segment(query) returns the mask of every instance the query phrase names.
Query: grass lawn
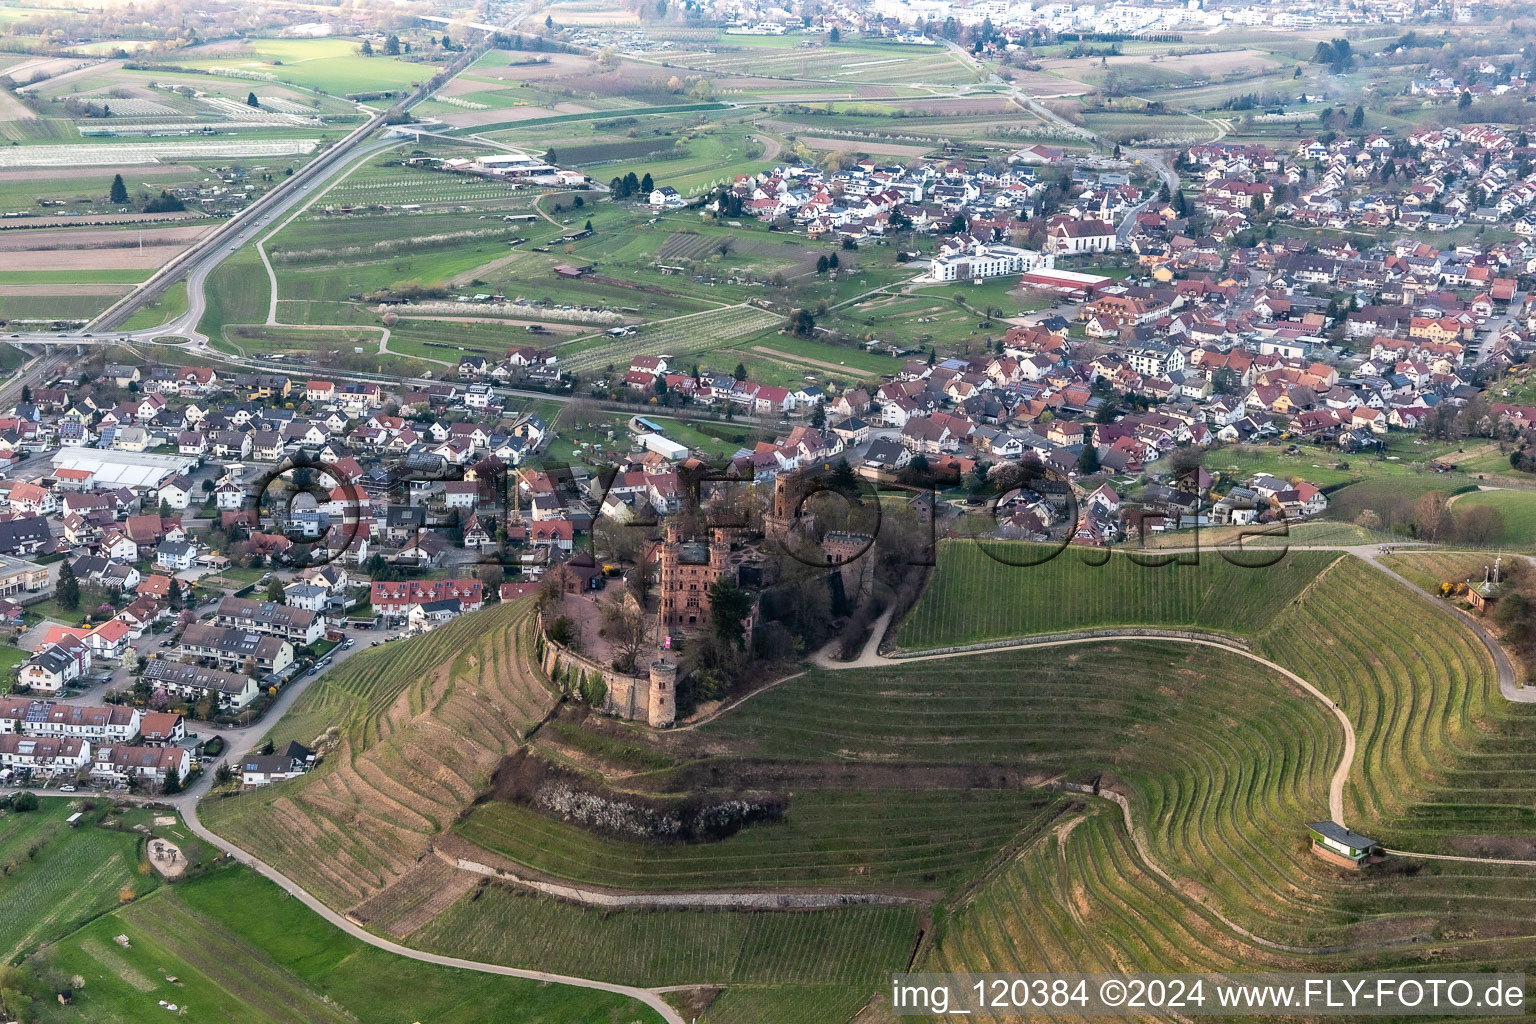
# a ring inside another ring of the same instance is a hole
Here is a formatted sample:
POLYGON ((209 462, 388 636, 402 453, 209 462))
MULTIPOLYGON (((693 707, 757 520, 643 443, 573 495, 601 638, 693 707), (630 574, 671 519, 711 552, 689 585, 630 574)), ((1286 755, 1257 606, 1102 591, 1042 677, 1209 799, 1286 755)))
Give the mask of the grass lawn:
POLYGON ((176 282, 164 291, 154 302, 135 311, 121 326, 119 330, 132 331, 157 327, 187 312, 188 304, 186 280, 182 279, 176 282))
POLYGON ((210 275, 206 283, 206 308, 198 329, 214 338, 220 337, 222 328, 228 324, 260 324, 266 321, 270 292, 269 279, 254 246, 245 246, 221 262, 210 275))
POLYGON ((28 652, 20 648, 5 645, 0 647, 0 680, 9 680, 13 670, 27 661, 30 656, 28 652))
POLYGON ((71 610, 62 607, 52 598, 28 605, 25 609, 30 619, 46 619, 70 625, 83 625, 85 614, 84 610, 89 606, 82 596, 81 606, 71 610))
POLYGON ((1474 508, 1491 508, 1497 511, 1502 521, 1502 531, 1490 539, 1490 543, 1510 545, 1522 549, 1536 548, 1536 490, 1488 490, 1457 495, 1452 502, 1453 513, 1459 516, 1474 508))

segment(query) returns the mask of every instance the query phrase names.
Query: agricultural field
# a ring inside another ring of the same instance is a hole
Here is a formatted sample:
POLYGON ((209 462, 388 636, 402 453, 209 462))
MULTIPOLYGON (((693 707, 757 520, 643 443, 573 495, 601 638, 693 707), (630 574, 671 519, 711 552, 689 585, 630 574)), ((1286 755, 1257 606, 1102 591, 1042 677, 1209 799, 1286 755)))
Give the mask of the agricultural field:
POLYGON ((174 1015, 188 1021, 245 1024, 334 1024, 398 1016, 463 1024, 488 1024, 509 1018, 547 1024, 584 1020, 660 1021, 654 1012, 620 996, 425 964, 375 949, 345 935, 247 869, 227 865, 125 905, 61 939, 46 950, 40 966, 83 978, 68 1008, 40 1003, 38 1020, 104 1022, 150 1018, 165 1003, 175 1004, 174 1015))
POLYGON ((311 745, 329 729, 336 729, 336 748, 322 766, 298 781, 265 791, 212 800, 201 813, 207 826, 270 862, 283 863, 285 872, 334 906, 350 907, 364 901, 407 873, 435 836, 448 829, 461 811, 487 783, 492 769, 555 704, 548 680, 517 653, 531 643, 532 606, 524 602, 495 606, 461 618, 422 637, 359 653, 309 688, 272 730, 278 744, 294 739, 311 745))
POLYGON ((206 55, 195 48, 178 54, 176 63, 212 73, 257 82, 284 82, 319 94, 340 95, 408 90, 428 79, 439 69, 434 65, 380 55, 365 57, 358 54, 360 40, 341 38, 311 39, 256 39, 246 40, 234 53, 221 44, 213 44, 206 55))
POLYGON ((1492 570, 1496 554, 1490 551, 1451 551, 1435 549, 1416 550, 1408 548, 1383 558, 1383 564, 1416 585, 1431 593, 1438 593, 1442 584, 1471 582, 1480 584, 1485 576, 1485 570, 1492 570))
MULTIPOLYGON (((11 75, 23 77, 9 106, 0 108, 0 211, 19 217, 25 231, 8 231, 0 268, 23 267, 32 275, 59 270, 72 276, 56 282, 10 278, 0 289, 0 319, 39 326, 88 320, 171 258, 275 184, 365 116, 345 93, 400 90, 437 72, 438 63, 358 56, 356 39, 257 39, 243 45, 228 41, 149 55, 149 64, 130 67, 119 59, 24 62, 11 75), (166 190, 180 190, 188 205, 184 211, 147 212, 146 205, 166 190), (115 173, 122 173, 127 195, 113 202, 108 187, 115 173)), ((129 326, 151 326, 148 311, 129 326)))
MULTIPOLYGON (((580 422, 564 417, 559 421, 555 439, 544 449, 544 457, 551 462, 582 462, 594 466, 610 466, 613 460, 636 449, 627 425, 630 418, 628 414, 594 416, 580 422)), ((642 416, 661 427, 663 435, 713 460, 726 459, 744 446, 751 447, 761 433, 750 425, 679 420, 657 415, 646 409, 642 416)))
POLYGON ((1335 449, 1313 445, 1300 444, 1301 455, 1288 455, 1282 445, 1232 445, 1217 447, 1206 452, 1202 463, 1206 469, 1226 479, 1241 480, 1262 473, 1286 480, 1301 479, 1327 489, 1364 480, 1388 477, 1432 477, 1443 482, 1454 475, 1428 473, 1425 462, 1447 450, 1445 445, 1419 445, 1399 439, 1379 456, 1342 455, 1335 449))
POLYGON ((744 75, 812 86, 868 84, 953 86, 977 81, 978 73, 944 47, 910 45, 871 40, 825 43, 788 36, 721 36, 710 50, 674 52, 668 56, 671 64, 706 71, 722 77, 744 75))
POLYGON ((759 334, 780 321, 775 314, 754 307, 742 305, 722 308, 669 320, 646 328, 630 338, 613 339, 601 338, 589 343, 577 342, 557 350, 563 368, 575 374, 590 374, 607 366, 624 369, 635 356, 654 354, 665 354, 678 358, 728 345, 735 340, 759 334))
POLYGON ((1386 543, 1400 539, 1392 535, 1353 524, 1318 520, 1307 520, 1285 524, 1259 524, 1248 526, 1218 526, 1150 534, 1145 539, 1145 546, 1153 548, 1183 548, 1197 545, 1214 556, 1222 549, 1233 552, 1239 549, 1260 548, 1346 547, 1386 543))
MULTIPOLYGON (((1271 567, 1242 568, 1206 554, 1194 565, 1141 568, 1122 555, 1099 567, 1082 564, 1070 551, 1039 568, 1015 568, 988 557, 979 546, 948 543, 940 550, 936 575, 898 635, 901 644, 914 648, 1121 624, 1185 627, 1234 635, 1337 698, 1365 733, 1358 769, 1345 793, 1348 816, 1435 845, 1456 842, 1456 822, 1470 833, 1536 830, 1536 817, 1514 810, 1512 794, 1526 785, 1524 779, 1486 777, 1476 806, 1460 806, 1455 795, 1435 789, 1463 776, 1431 770, 1438 748, 1452 742, 1447 731, 1475 730, 1457 742, 1492 747, 1508 743, 1502 722, 1528 715, 1524 705, 1488 704, 1496 683, 1487 651, 1445 611, 1386 581, 1354 557, 1326 551, 1290 551, 1271 567), (1434 713, 1402 723, 1392 717, 1393 704, 1411 694, 1428 701, 1434 713), (1362 615, 1358 609, 1389 601, 1392 616, 1362 615), (969 595, 1008 593, 1008 600, 979 602, 969 595), (1489 722, 1473 728, 1473 707, 1483 707, 1489 722), (1408 735, 1376 736, 1374 730, 1407 728, 1408 735), (1391 767, 1392 758, 1405 758, 1410 770, 1391 767)), ((1018 558, 1038 554, 1039 547, 990 545, 993 554, 1018 558)))

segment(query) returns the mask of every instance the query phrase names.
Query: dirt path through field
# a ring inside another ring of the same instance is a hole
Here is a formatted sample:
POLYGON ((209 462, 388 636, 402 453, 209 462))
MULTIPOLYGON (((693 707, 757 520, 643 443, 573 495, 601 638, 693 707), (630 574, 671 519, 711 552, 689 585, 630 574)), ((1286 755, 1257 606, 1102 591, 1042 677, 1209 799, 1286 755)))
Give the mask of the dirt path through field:
POLYGON ((48 284, 26 285, 0 284, 0 296, 19 296, 23 297, 44 296, 114 296, 126 294, 133 286, 129 284, 48 284))
POLYGON ((843 364, 834 364, 827 361, 795 354, 782 352, 765 346, 758 345, 750 348, 751 352, 788 362, 798 363, 838 373, 848 373, 851 369, 856 370, 843 364))
POLYGON ((184 245, 146 246, 142 248, 119 248, 60 250, 46 249, 0 250, 0 272, 13 271, 153 270, 162 266, 184 250, 184 245))

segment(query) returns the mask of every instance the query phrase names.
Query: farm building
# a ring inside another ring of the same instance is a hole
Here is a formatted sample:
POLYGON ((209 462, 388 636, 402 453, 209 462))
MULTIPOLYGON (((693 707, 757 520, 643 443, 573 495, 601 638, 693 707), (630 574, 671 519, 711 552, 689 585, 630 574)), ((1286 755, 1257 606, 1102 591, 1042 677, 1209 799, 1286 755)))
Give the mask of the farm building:
POLYGON ((519 178, 556 175, 558 169, 553 165, 520 152, 512 152, 485 155, 476 157, 471 168, 477 172, 495 175, 500 177, 519 178))
POLYGON ((1374 840, 1354 832, 1332 820, 1308 823, 1312 851, 1325 860, 1348 867, 1359 868, 1378 856, 1380 851, 1379 844, 1374 840))

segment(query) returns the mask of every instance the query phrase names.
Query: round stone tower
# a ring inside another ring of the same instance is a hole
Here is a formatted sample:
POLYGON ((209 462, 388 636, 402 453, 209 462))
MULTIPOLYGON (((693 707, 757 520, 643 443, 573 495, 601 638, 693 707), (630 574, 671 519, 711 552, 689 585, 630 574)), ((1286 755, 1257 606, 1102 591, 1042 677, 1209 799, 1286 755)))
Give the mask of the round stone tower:
POLYGON ((678 670, 677 666, 663 659, 651 663, 649 670, 650 689, 648 711, 648 724, 655 729, 669 726, 674 723, 676 714, 676 685, 678 670))

